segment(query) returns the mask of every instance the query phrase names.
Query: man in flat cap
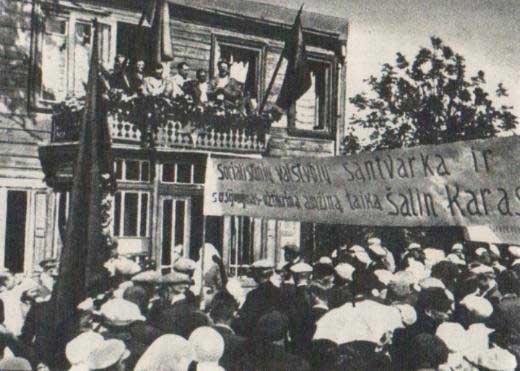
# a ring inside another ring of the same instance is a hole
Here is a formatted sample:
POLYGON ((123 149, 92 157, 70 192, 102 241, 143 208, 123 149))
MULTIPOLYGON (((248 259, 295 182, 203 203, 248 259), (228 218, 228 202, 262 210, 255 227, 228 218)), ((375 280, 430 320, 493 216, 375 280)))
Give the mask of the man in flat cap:
POLYGON ((284 284, 294 284, 294 282, 291 271, 291 267, 303 261, 303 258, 301 257, 300 250, 299 246, 292 244, 288 244, 283 247, 284 255, 284 259, 287 263, 283 266, 284 276, 284 284))
POLYGON ((274 269, 274 263, 266 259, 254 262, 251 266, 251 275, 258 286, 247 294, 245 301, 238 314, 238 318, 235 322, 235 327, 238 333, 243 336, 249 337, 253 335, 254 329, 259 318, 263 315, 274 310, 285 311, 285 306, 281 289, 275 286, 269 279, 273 275, 274 269))

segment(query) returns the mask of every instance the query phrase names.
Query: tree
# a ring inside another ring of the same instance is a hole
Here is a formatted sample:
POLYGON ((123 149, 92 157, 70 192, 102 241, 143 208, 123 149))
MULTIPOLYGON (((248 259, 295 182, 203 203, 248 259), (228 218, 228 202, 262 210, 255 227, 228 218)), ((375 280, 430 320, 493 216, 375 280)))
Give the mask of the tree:
POLYGON ((370 88, 370 92, 356 95, 349 100, 358 109, 353 115, 344 140, 345 153, 355 153, 362 150, 370 150, 408 147, 424 144, 435 144, 466 140, 487 138, 513 131, 518 125, 517 117, 512 113, 512 107, 497 103, 508 95, 503 85, 499 84, 493 97, 484 90, 485 76, 483 71, 478 71, 476 76, 467 78, 464 58, 442 42, 441 38, 431 37, 431 48, 421 48, 411 64, 404 55, 398 52, 395 65, 383 64, 380 77, 370 76, 366 81, 370 88), (361 140, 368 135, 369 141, 361 140))

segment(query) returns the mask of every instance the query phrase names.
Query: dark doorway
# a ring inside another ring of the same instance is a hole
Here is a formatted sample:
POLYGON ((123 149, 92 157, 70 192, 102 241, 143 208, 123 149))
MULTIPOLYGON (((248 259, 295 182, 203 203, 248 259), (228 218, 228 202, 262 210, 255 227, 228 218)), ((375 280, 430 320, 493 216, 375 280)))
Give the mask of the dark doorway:
POLYGON ((23 191, 7 191, 7 197, 6 220, 5 249, 5 267, 14 272, 23 272, 24 268, 25 239, 27 208, 27 192, 23 191))
POLYGON ((147 66, 150 64, 146 53, 148 40, 148 28, 144 27, 139 27, 133 24, 118 22, 117 25, 117 31, 116 52, 129 58, 130 65, 133 65, 138 60, 144 60, 147 66))

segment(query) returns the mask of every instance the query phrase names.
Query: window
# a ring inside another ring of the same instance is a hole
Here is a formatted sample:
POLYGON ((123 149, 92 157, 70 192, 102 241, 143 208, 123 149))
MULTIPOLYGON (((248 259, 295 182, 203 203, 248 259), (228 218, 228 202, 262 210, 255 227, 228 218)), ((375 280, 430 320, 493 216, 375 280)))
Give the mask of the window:
POLYGON ((183 254, 185 250, 189 247, 190 233, 190 212, 191 208, 189 199, 185 198, 164 197, 160 203, 161 223, 161 244, 160 259, 162 268, 169 267, 173 264, 175 258, 174 254, 183 254), (174 252, 175 248, 181 246, 181 251, 174 252))
POLYGON ((134 182, 150 182, 150 165, 149 161, 143 160, 117 160, 114 162, 116 178, 118 180, 134 182))
POLYGON ((230 76, 244 84, 244 95, 248 96, 259 101, 262 97, 264 86, 265 60, 266 48, 265 44, 261 42, 220 35, 213 35, 212 42, 212 68, 211 75, 215 76, 217 72, 217 62, 224 59, 230 63, 230 76))
POLYGON ((333 124, 335 108, 335 101, 334 97, 335 81, 334 63, 332 59, 330 60, 320 59, 316 57, 309 56, 309 65, 311 73, 311 80, 312 84, 310 88, 296 103, 290 111, 289 118, 289 127, 292 134, 301 135, 309 134, 315 136, 331 137, 333 134, 333 124))
POLYGON ((121 191, 115 193, 114 200, 113 225, 114 229, 114 236, 121 237, 148 237, 149 211, 149 194, 145 192, 121 191))
MULTIPOLYGON (((41 77, 40 86, 35 91, 43 103, 50 103, 62 101, 68 96, 83 96, 88 78, 88 73, 93 39, 92 34, 92 17, 86 17, 72 12, 63 16, 50 13, 45 14, 41 43, 40 65, 34 66, 41 69, 41 77)), ((99 21, 99 44, 100 62, 107 67, 112 59, 112 26, 99 21)))
POLYGON ((7 193, 7 201, 5 219, 4 263, 4 267, 15 273, 24 272, 24 259, 26 244, 26 226, 27 218, 28 196, 26 191, 9 190, 7 193))
POLYGON ((162 172, 161 181, 164 183, 172 183, 195 184, 202 184, 204 181, 204 167, 187 161, 177 161, 179 162, 166 163, 162 164, 162 172))

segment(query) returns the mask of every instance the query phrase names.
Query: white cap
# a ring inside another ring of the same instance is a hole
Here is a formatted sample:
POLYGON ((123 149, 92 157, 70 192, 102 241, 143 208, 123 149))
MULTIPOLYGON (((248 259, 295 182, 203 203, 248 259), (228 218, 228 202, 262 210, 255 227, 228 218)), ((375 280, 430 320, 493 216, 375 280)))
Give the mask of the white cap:
POLYGON ((410 326, 414 324, 417 320, 417 315, 416 311, 413 306, 412 306, 408 304, 399 304, 395 305, 392 305, 399 310, 403 324, 407 325, 405 326, 410 326))
POLYGON ((438 249, 432 248, 427 248, 422 251, 424 251, 425 259, 430 267, 441 261, 445 259, 446 255, 445 255, 444 251, 438 249))
POLYGON ((453 322, 444 322, 439 325, 436 331, 436 336, 443 340, 450 351, 455 352, 464 352, 467 346, 467 335, 465 330, 461 324, 453 322))
POLYGON ((418 243, 413 242, 415 243, 411 243, 407 246, 406 250, 408 250, 421 249, 421 245, 418 243))
POLYGON ((308 264, 304 262, 301 262, 294 265, 290 268, 290 271, 293 273, 299 274, 300 273, 309 273, 313 271, 313 267, 308 264))
POLYGON ((517 365, 516 357, 508 351, 499 347, 495 347, 475 354, 467 356, 470 361, 474 364, 481 367, 491 371, 512 371, 516 369, 517 365))
POLYGON ((374 273, 375 275, 382 284, 387 285, 393 280, 393 273, 387 270, 381 269, 377 270, 375 270, 374 273))
POLYGON ((432 277, 426 277, 419 281, 419 285, 421 289, 436 288, 440 288, 444 289, 446 288, 443 282, 440 280, 436 278, 432 277))
POLYGON ((139 264, 129 259, 124 257, 120 257, 120 258, 114 260, 114 262, 115 270, 121 274, 126 275, 134 275, 140 272, 141 268, 139 264))
POLYGON ((88 357, 87 364, 89 370, 102 370, 114 365, 122 359, 128 357, 129 353, 123 341, 118 339, 111 339, 105 341, 91 352, 88 357))
POLYGON ((520 264, 520 258, 516 258, 518 259, 515 259, 511 265, 512 266, 514 266, 520 264))
POLYGON ((217 331, 210 327, 204 326, 196 329, 192 332, 188 340, 193 346, 195 353, 196 362, 218 362, 222 356, 224 351, 224 341, 221 335, 217 331))
POLYGON ((367 240, 368 245, 381 245, 382 242, 381 239, 380 239, 376 237, 372 237, 367 240))
POLYGON ((488 252, 486 248, 482 247, 479 248, 475 250, 475 254, 478 256, 480 256, 488 252))
POLYGON ((136 321, 144 321, 145 317, 142 315, 138 306, 132 302, 119 298, 115 298, 108 301, 101 306, 100 310, 101 314, 108 322, 114 326, 126 326, 136 321))
POLYGON ((455 254, 449 254, 446 259, 447 260, 453 263, 458 265, 462 265, 464 266, 466 265, 466 261, 457 255, 455 254))
POLYGON ((509 246, 508 249, 509 254, 516 258, 520 258, 520 246, 512 245, 513 246, 509 246))
POLYGON ((143 283, 159 283, 161 280, 162 276, 160 272, 153 270, 149 270, 137 274, 130 279, 134 282, 143 283))
POLYGON ((261 270, 274 269, 274 264, 271 260, 267 259, 261 259, 263 260, 258 260, 251 264, 250 268, 255 269, 261 270))
POLYGON ((477 275, 486 274, 494 274, 494 270, 490 267, 486 265, 482 264, 480 264, 470 269, 470 272, 477 275))
POLYGON ((493 312, 493 307, 491 303, 487 299, 471 294, 466 296, 460 301, 460 305, 465 306, 468 310, 481 318, 486 318, 490 317, 493 312))
POLYGON ((464 249, 463 245, 461 244, 463 243, 456 243, 452 246, 451 251, 463 251, 464 249))
POLYGON ((333 265, 333 262, 331 258, 327 256, 321 256, 317 263, 320 264, 329 265, 333 265))
POLYGON ((377 256, 383 257, 387 255, 387 252, 381 245, 375 244, 368 246, 368 249, 377 256))
POLYGON ((364 252, 356 252, 354 255, 361 263, 369 265, 372 261, 372 259, 371 259, 366 251, 362 251, 364 252))
POLYGON ((497 257, 500 257, 501 255, 500 251, 497 245, 491 244, 489 247, 489 251, 494 255, 497 257))
POLYGON ((174 263, 173 268, 174 270, 182 273, 193 272, 196 268, 196 262, 191 259, 183 257, 181 257, 174 263))
POLYGON ((347 281, 352 281, 352 277, 355 270, 355 268, 351 265, 347 263, 340 263, 335 267, 335 271, 338 276, 343 279, 347 281))
POLYGON ((104 338, 99 334, 93 331, 88 331, 83 333, 82 333, 73 339, 67 344, 65 349, 67 360, 73 365, 86 362, 90 353, 104 342, 104 338))
POLYGON ((365 248, 359 245, 353 245, 347 250, 352 253, 362 252, 366 252, 365 248))

